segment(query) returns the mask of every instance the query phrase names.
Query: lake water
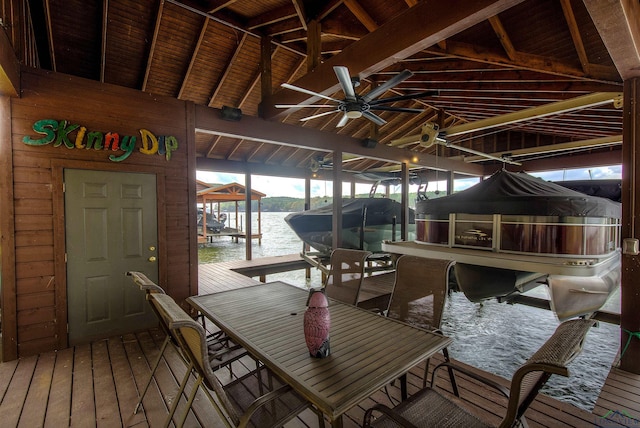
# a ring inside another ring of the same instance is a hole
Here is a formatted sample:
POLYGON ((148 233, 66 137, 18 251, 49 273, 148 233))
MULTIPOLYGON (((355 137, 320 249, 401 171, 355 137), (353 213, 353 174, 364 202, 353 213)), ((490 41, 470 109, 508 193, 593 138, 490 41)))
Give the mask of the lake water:
MULTIPOLYGON (((553 332, 559 323, 552 312, 521 305, 510 305, 491 300, 480 303, 472 303, 461 293, 452 293, 445 307, 442 328, 443 332, 454 339, 453 345, 449 348, 451 357, 509 379, 515 371, 553 332)), ((553 376, 545 388, 545 393, 591 411, 619 348, 619 326, 600 322, 598 326, 592 329, 588 334, 582 354, 569 365, 570 377, 553 376)), ((285 213, 262 213, 262 244, 258 246, 257 239, 252 244, 252 258, 299 253, 302 249, 302 243, 284 221, 285 213)), ((245 242, 233 243, 230 237, 213 237, 213 244, 200 249, 200 263, 245 259, 245 242)), ((282 280, 302 287, 317 286, 321 284, 320 271, 312 269, 311 281, 306 281, 303 271, 289 272, 267 276, 269 281, 282 280)), ((606 310, 619 311, 619 293, 615 293, 606 306, 606 310)), ((541 286, 529 293, 546 297, 546 290, 541 286)), ((234 213, 226 224, 235 226, 234 213)), ((257 221, 254 217, 253 231, 257 231, 257 221)))

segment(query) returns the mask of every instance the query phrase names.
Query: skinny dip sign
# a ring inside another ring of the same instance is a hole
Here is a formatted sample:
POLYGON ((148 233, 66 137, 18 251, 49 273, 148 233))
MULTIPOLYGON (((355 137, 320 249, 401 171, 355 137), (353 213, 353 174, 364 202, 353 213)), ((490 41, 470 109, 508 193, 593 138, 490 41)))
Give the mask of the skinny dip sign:
MULTIPOLYGON (((109 161, 120 162, 128 158, 135 149, 138 142, 138 136, 121 136, 117 133, 113 132, 87 131, 87 127, 69 123, 65 120, 42 119, 34 123, 33 131, 44 136, 35 140, 29 136, 23 136, 23 142, 28 145, 41 146, 53 143, 54 147, 64 146, 69 149, 83 149, 87 150, 123 152, 119 155, 113 154, 109 155, 109 161)), ((157 154, 164 156, 168 162, 173 152, 178 149, 178 140, 173 136, 156 136, 146 129, 139 129, 140 137, 139 151, 144 154, 151 155, 157 154)))

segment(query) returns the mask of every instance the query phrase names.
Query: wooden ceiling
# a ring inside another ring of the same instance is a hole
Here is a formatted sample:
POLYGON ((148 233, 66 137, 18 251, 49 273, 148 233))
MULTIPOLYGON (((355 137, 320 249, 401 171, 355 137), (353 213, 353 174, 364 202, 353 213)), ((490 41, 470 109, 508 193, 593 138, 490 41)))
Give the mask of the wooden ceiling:
MULTIPOLYGON (((600 92, 622 93, 623 78, 632 77, 638 67, 638 0, 450 0, 134 0, 49 0, 28 2, 36 43, 35 63, 42 68, 179 99, 218 109, 227 106, 241 109, 243 117, 251 116, 304 128, 320 130, 330 136, 352 137, 360 140, 370 137, 385 145, 500 167, 501 162, 472 156, 467 152, 442 145, 422 146, 416 141, 399 145, 393 141, 409 135, 420 136, 422 126, 429 121, 448 131, 465 124, 495 118, 485 127, 471 125, 463 134, 443 136, 448 144, 500 156, 506 153, 528 170, 570 166, 620 163, 622 111, 618 102, 579 104, 575 109, 554 111, 558 102, 600 92), (335 127, 342 116, 341 112, 306 121, 299 119, 326 111, 320 108, 276 109, 274 104, 331 103, 280 86, 286 82, 338 99, 344 99, 332 66, 341 64, 362 81, 356 91, 362 95, 406 68, 414 75, 380 97, 388 97, 433 90, 435 94, 418 99, 398 101, 393 106, 423 109, 422 114, 380 112, 387 124, 375 126, 365 118, 350 119, 344 127, 335 127), (504 115, 533 108, 528 119, 505 123, 504 115), (582 145, 584 140, 598 143, 582 145)), ((280 167, 308 169, 311 163, 327 154, 302 140, 298 146, 198 131, 196 139, 198 158, 280 167)), ((375 159, 345 157, 343 169, 358 171, 384 168, 390 163, 375 159)))

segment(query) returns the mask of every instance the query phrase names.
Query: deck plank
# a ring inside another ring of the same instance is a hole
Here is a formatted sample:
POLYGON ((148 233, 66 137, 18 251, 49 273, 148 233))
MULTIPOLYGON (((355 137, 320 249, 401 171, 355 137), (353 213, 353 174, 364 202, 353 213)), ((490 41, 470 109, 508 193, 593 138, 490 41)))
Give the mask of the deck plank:
POLYGON ((108 340, 101 340, 92 344, 93 375, 94 379, 94 387, 96 414, 96 424, 98 428, 103 427, 112 427, 120 424, 120 414, 113 373, 111 369, 112 362, 108 347, 108 340))
POLYGON ((38 356, 32 356, 20 360, 12 377, 7 392, 2 401, 0 408, 0 420, 4 426, 17 426, 22 413, 24 409, 24 405, 36 367, 38 356))
POLYGON ((627 372, 613 366, 609 373, 593 409, 593 413, 599 417, 607 417, 606 423, 608 427, 613 423, 612 419, 628 426, 640 426, 640 375, 627 372))
POLYGON ((19 360, 15 360, 0 364, 0 406, 3 402, 11 381, 14 375, 18 365, 19 360))
POLYGON ((56 352, 56 360, 52 375, 51 385, 44 426, 46 428, 55 428, 70 425, 71 400, 72 392, 73 349, 74 348, 68 348, 56 352))
POLYGON ((75 347, 72 375, 72 390, 70 426, 79 428, 86 427, 95 427, 96 423, 93 381, 91 345, 88 344, 84 345, 79 345, 75 347))
POLYGON ((144 415, 140 414, 133 414, 133 408, 132 404, 138 400, 138 394, 130 362, 126 354, 125 343, 136 340, 134 335, 125 335, 119 341, 112 337, 108 342, 108 350, 111 361, 111 366, 112 376, 114 380, 118 406, 119 410, 118 412, 121 418, 122 426, 130 426, 137 425, 145 421, 144 415))
POLYGON ((31 427, 42 426, 44 423, 48 399, 50 391, 56 357, 56 353, 46 353, 39 356, 29 390, 25 400, 24 407, 27 411, 23 411, 18 426, 27 428, 31 427))

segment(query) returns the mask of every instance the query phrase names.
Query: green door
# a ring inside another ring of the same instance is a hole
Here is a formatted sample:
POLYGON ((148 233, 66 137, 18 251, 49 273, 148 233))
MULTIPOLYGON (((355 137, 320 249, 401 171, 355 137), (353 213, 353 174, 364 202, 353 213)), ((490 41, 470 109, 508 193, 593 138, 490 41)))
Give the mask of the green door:
POLYGON ((137 330, 155 325, 157 321, 144 295, 125 273, 131 270, 141 271, 154 281, 158 281, 157 254, 157 224, 156 179, 153 174, 126 173, 67 169, 64 174, 65 184, 65 214, 67 265, 67 294, 69 343, 74 344, 137 330))

